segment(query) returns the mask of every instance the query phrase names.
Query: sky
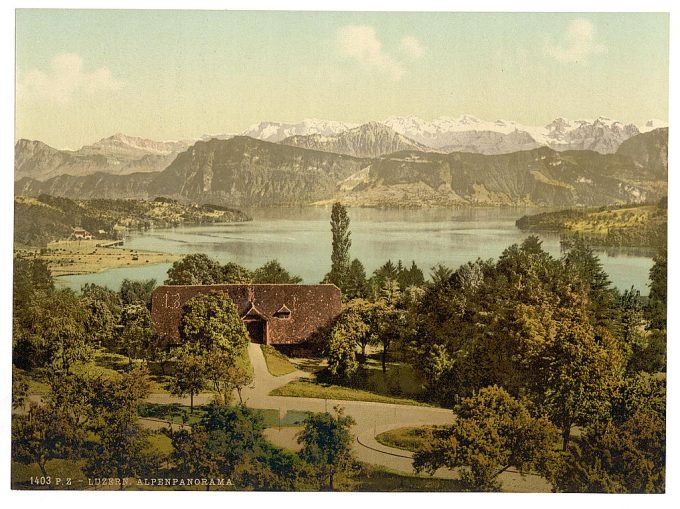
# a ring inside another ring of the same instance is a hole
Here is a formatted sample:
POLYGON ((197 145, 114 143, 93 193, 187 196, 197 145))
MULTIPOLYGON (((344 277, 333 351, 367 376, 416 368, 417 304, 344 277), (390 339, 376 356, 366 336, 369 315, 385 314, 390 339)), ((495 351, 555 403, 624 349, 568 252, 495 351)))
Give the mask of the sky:
POLYGON ((425 119, 470 114, 486 120, 507 119, 530 125, 543 125, 558 117, 576 119, 603 116, 640 125, 650 118, 668 120, 668 13, 413 13, 85 10, 20 9, 16 11, 16 138, 38 139, 57 148, 76 148, 118 132, 161 140, 197 138, 205 134, 237 133, 262 120, 289 121, 316 118, 360 123, 396 115, 415 115, 425 119))

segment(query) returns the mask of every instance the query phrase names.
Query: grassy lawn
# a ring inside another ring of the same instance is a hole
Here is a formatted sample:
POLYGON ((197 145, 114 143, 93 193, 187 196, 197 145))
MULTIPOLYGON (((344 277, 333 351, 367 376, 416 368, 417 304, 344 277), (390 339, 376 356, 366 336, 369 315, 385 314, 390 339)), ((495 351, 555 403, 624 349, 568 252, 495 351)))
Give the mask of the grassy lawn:
POLYGON ((458 492, 462 491, 460 480, 433 478, 427 475, 405 474, 407 473, 397 472, 382 466, 365 464, 361 475, 356 478, 351 482, 351 486, 348 491, 367 492, 458 492))
POLYGON ((414 399, 422 399, 424 395, 424 381, 415 371, 411 365, 403 362, 387 362, 387 371, 383 373, 379 356, 375 354, 368 358, 364 365, 363 369, 360 369, 352 382, 353 387, 384 395, 414 399))
MULTIPOLYGON (((105 379, 117 379, 130 369, 130 362, 127 356, 112 352, 104 348, 96 349, 91 359, 87 362, 74 364, 71 369, 72 374, 85 375, 93 377, 101 377, 105 379)), ((169 362, 165 368, 166 374, 161 374, 158 366, 151 361, 149 365, 150 371, 150 393, 155 394, 169 394, 168 387, 173 370, 174 362, 169 362)), ((44 395, 49 392, 49 386, 45 380, 41 369, 36 369, 32 371, 20 371, 26 378, 29 384, 29 394, 44 395)), ((245 367, 252 375, 253 369, 245 349, 243 355, 237 358, 236 362, 245 367)), ((132 359, 132 366, 139 366, 144 363, 141 359, 132 359)), ((213 393, 214 391, 209 388, 202 392, 213 393)))
POLYGON ((110 240, 62 240, 50 242, 45 252, 39 256, 48 263, 53 276, 57 277, 62 275, 96 273, 106 269, 133 266, 142 266, 160 263, 169 263, 180 259, 180 255, 132 250, 120 247, 107 247, 97 246, 97 244, 106 244, 110 240))
POLYGON ((288 358, 273 347, 269 345, 261 345, 261 348, 264 355, 268 371, 274 376, 282 376, 294 372, 297 368, 290 362, 288 358))
POLYGON ((424 395, 423 382, 410 365, 400 362, 389 362, 387 371, 383 373, 378 355, 369 357, 350 382, 345 385, 335 381, 326 370, 318 372, 315 380, 299 380, 293 381, 271 392, 271 396, 281 396, 304 397, 341 400, 352 400, 424 406, 432 406, 422 401, 424 395))
POLYGON ((173 451, 172 441, 170 437, 161 432, 153 432, 149 438, 149 448, 151 451, 155 451, 164 455, 170 455, 173 451))
POLYGON ((428 404, 418 401, 410 399, 379 394, 360 389, 325 383, 303 380, 296 380, 272 391, 269 395, 276 396, 282 396, 303 397, 338 400, 363 401, 408 405, 429 406, 428 404))
MULTIPOLYGON (((101 377, 105 379, 115 379, 120 378, 121 374, 129 370, 130 364, 126 356, 111 352, 102 348, 95 351, 92 357, 89 361, 82 363, 77 363, 72 366, 71 373, 79 375, 87 375, 93 377, 101 377)), ((49 386, 45 381, 42 369, 37 369, 30 371, 20 371, 26 378, 29 384, 29 388, 28 393, 35 395, 46 395, 49 391, 49 386)), ((166 387, 169 376, 151 375, 150 379, 151 393, 168 393, 166 387)), ((132 365, 137 366, 142 364, 141 360, 133 359, 132 365)))
POLYGON ((426 435, 428 431, 435 428, 432 426, 423 426, 421 427, 406 427, 398 428, 381 433, 375 437, 378 442, 386 446, 414 452, 424 443, 426 435))
POLYGON ((31 485, 30 480, 31 477, 42 477, 38 463, 25 464, 13 461, 11 464, 11 485, 13 489, 82 489, 87 486, 82 483, 78 483, 77 480, 84 480, 85 477, 82 471, 83 460, 76 460, 54 459, 48 461, 46 465, 47 474, 51 477, 52 484, 48 486, 31 485), (67 478, 73 479, 71 486, 64 486, 67 478), (63 480, 61 485, 57 486, 55 478, 59 477, 63 480))
MULTIPOLYGON (((141 417, 149 417, 171 422, 177 424, 183 424, 192 425, 198 423, 205 413, 205 409, 200 406, 195 406, 193 414, 190 413, 190 407, 178 404, 165 404, 143 403, 138 406, 138 415, 141 417)), ((278 409, 257 409, 254 411, 261 414, 264 421, 265 427, 288 427, 299 426, 306 418, 310 412, 290 410, 280 419, 278 409)))

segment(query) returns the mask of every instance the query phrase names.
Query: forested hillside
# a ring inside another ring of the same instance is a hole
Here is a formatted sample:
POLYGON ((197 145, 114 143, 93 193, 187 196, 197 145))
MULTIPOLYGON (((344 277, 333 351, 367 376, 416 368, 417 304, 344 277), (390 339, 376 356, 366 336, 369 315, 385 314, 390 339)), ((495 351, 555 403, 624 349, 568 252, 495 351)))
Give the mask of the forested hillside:
POLYGON ((658 204, 627 205, 603 207, 592 209, 570 209, 524 216, 516 221, 517 228, 532 232, 549 231, 561 233, 564 239, 569 240, 578 237, 587 240, 591 245, 606 246, 621 246, 662 247, 666 245, 667 237, 667 199, 663 198, 658 204))
POLYGON ((152 201, 139 200, 107 199, 75 200, 47 195, 41 195, 36 198, 21 196, 15 197, 15 242, 32 246, 45 246, 49 241, 68 238, 74 227, 80 227, 85 229, 97 238, 115 238, 116 234, 113 227, 132 229, 171 226, 183 223, 200 223, 245 221, 250 219, 248 215, 238 210, 212 205, 200 205, 184 204, 170 199, 158 198, 152 201))

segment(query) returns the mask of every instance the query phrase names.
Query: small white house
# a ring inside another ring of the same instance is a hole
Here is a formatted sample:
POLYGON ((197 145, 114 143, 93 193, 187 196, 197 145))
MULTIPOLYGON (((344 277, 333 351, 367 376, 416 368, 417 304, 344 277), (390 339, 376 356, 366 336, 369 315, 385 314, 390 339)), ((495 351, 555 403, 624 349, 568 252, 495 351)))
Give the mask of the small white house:
POLYGON ((74 228, 73 230, 72 237, 76 240, 89 240, 93 239, 93 236, 87 230, 80 228, 74 228))

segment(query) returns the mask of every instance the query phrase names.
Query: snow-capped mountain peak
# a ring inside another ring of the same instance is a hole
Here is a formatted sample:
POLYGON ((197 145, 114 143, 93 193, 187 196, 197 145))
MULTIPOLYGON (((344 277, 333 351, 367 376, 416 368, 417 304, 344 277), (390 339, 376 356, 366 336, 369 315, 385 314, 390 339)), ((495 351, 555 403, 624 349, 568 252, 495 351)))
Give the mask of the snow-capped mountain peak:
MULTIPOLYGON (((548 146, 557 150, 593 150, 603 153, 614 153, 622 142, 634 135, 667 125, 665 121, 651 120, 641 128, 604 116, 594 118, 571 120, 560 116, 544 126, 532 126, 505 119, 487 121, 470 114, 464 114, 457 117, 441 116, 429 121, 417 116, 391 116, 381 123, 396 132, 418 143, 434 149, 478 152, 488 154, 496 154, 530 149, 539 146, 548 146)), ((317 135, 331 137, 355 128, 358 124, 320 119, 306 119, 300 122, 261 122, 244 131, 244 135, 272 142, 279 142, 292 136, 317 135)))
POLYGON ((357 126, 357 124, 330 120, 310 119, 305 119, 298 123, 288 122, 284 122, 264 121, 253 125, 241 133, 241 135, 248 136, 266 141, 274 142, 278 142, 291 136, 300 135, 305 136, 314 134, 318 134, 326 136, 332 136, 340 133, 357 126))

